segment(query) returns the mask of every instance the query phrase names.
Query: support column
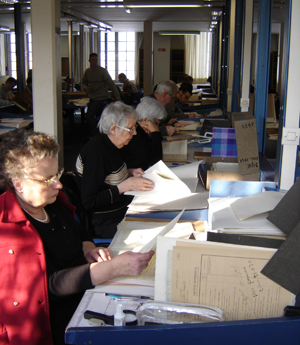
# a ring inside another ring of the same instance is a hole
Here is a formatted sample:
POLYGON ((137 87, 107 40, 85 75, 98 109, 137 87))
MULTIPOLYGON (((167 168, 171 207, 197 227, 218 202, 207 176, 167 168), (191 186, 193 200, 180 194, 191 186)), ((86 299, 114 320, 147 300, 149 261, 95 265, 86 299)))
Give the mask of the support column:
POLYGON ((73 28, 72 21, 68 21, 68 49, 69 67, 69 77, 71 81, 71 82, 67 87, 67 88, 69 91, 73 91, 74 83, 74 72, 73 65, 74 67, 73 59, 74 61, 73 46, 73 28))
POLYGON ((256 80, 255 100, 254 113, 256 119, 258 139, 258 148, 260 153, 264 153, 265 147, 265 139, 266 125, 267 109, 268 97, 269 77, 270 55, 271 26, 272 20, 272 0, 259 0, 259 16, 258 39, 257 61, 256 80))
POLYGON ((59 156, 59 165, 63 167, 63 133, 62 110, 61 60, 60 43, 60 0, 31 0, 31 18, 32 38, 33 60, 33 102, 34 130, 48 133, 56 137, 61 148, 59 156))
POLYGON ((152 21, 145 21, 144 24, 144 63, 143 70, 144 84, 143 82, 144 88, 144 96, 146 96, 152 94, 153 88, 153 28, 152 21))
POLYGON ((221 41, 222 39, 221 50, 221 62, 220 67, 221 65, 220 82, 220 102, 221 106, 224 106, 227 110, 227 96, 228 74, 228 42, 229 30, 230 8, 230 0, 226 0, 226 4, 225 9, 223 12, 222 19, 222 36, 221 41))
POLYGON ((238 101, 238 94, 240 94, 241 76, 241 71, 242 43, 241 45, 242 39, 243 15, 243 1, 237 1, 236 4, 235 29, 234 52, 234 59, 233 76, 232 95, 232 99, 231 112, 239 112, 238 101))
POLYGON ((17 67, 17 84, 18 92, 23 92, 24 87, 25 69, 24 53, 25 49, 24 44, 24 27, 22 24, 22 19, 21 6, 23 6, 19 3, 15 3, 14 6, 14 14, 15 36, 16 51, 17 67))
POLYGON ((250 100, 249 96, 250 92, 251 74, 251 53, 252 47, 253 25, 253 0, 246 0, 245 3, 245 11, 244 30, 244 34, 243 55, 242 78, 240 106, 240 111, 245 112, 249 111, 250 104, 250 100))
POLYGON ((300 23, 299 19, 300 11, 300 4, 298 0, 286 1, 292 5, 285 4, 289 6, 290 28, 289 30, 286 24, 286 28, 289 32, 289 36, 287 40, 287 45, 288 45, 286 53, 289 58, 288 59, 286 67, 287 73, 287 82, 285 91, 286 99, 285 97, 286 102, 284 104, 284 97, 280 98, 284 105, 281 105, 281 112, 285 112, 283 120, 283 126, 284 126, 282 134, 282 150, 281 165, 280 188, 285 189, 289 189, 294 184, 298 158, 299 132, 299 118, 300 104, 299 89, 300 71, 298 67, 299 61, 300 48, 298 42, 298 37, 300 29, 300 23), (296 136, 295 140, 286 140, 290 132, 290 137, 296 136))
POLYGON ((80 48, 79 46, 80 54, 80 83, 81 81, 83 76, 84 70, 84 59, 86 59, 86 57, 84 55, 84 25, 80 24, 79 29, 80 27, 80 48))
POLYGON ((230 112, 232 111, 232 93, 234 65, 234 54, 235 32, 235 22, 236 2, 235 0, 231 0, 230 7, 230 21, 229 42, 229 48, 228 69, 228 73, 227 94, 227 111, 230 112))
POLYGON ((89 39, 90 49, 90 53, 94 52, 94 47, 93 32, 93 28, 89 28, 89 39))

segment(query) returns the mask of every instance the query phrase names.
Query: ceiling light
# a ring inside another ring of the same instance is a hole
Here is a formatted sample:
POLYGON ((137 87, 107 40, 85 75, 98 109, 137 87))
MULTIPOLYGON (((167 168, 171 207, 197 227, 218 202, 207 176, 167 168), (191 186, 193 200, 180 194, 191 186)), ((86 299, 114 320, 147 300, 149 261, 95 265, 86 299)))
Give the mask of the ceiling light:
POLYGON ((185 0, 187 1, 181 0, 153 0, 155 1, 147 0, 124 0, 123 3, 125 7, 136 8, 146 8, 153 7, 151 8, 160 7, 203 7, 204 5, 204 1, 202 0, 185 0))
POLYGON ((158 31, 159 35, 200 35, 200 31, 158 31))
POLYGON ((10 28, 5 26, 0 26, 0 31, 5 31, 6 32, 10 31, 10 28))

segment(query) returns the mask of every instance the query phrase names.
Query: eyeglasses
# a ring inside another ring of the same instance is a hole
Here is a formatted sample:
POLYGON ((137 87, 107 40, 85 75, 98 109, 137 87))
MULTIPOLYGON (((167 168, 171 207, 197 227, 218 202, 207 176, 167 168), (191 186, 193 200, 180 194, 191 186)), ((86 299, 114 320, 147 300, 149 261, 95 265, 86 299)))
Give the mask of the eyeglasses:
POLYGON ((49 188, 56 182, 56 178, 57 180, 61 180, 60 179, 64 171, 64 168, 59 168, 59 170, 55 175, 48 179, 44 180, 39 180, 31 178, 27 178, 29 179, 37 182, 45 183, 47 186, 47 188, 49 188))
POLYGON ((184 97, 186 101, 190 98, 190 95, 188 95, 185 93, 184 92, 183 97, 184 97))
POLYGON ((128 128, 117 125, 115 126, 122 129, 126 131, 131 133, 132 134, 137 131, 136 130, 138 124, 134 124, 136 125, 130 129, 128 128))

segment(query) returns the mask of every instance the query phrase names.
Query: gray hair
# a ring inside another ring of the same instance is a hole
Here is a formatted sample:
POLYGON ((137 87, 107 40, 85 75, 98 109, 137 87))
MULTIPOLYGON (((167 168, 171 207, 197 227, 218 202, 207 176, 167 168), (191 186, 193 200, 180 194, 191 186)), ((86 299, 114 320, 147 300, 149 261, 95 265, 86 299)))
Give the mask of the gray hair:
POLYGON ((171 95, 172 95, 176 92, 178 92, 178 87, 175 82, 174 82, 170 80, 166 80, 168 81, 160 82, 158 85, 154 93, 155 94, 161 95, 166 92, 167 92, 171 95))
POLYGON ((138 114, 138 120, 141 120, 146 119, 150 121, 159 120, 160 120, 164 119, 167 115, 166 109, 165 108, 159 101, 154 98, 147 96, 142 98, 136 109, 136 111, 138 114))
MULTIPOLYGON (((100 132, 108 135, 111 134, 110 130, 111 126, 115 125, 123 127, 127 126, 129 122, 129 118, 132 117, 133 120, 137 121, 138 115, 135 110, 131 107, 119 101, 110 104, 105 108, 102 114, 97 126, 100 132)), ((120 134, 124 129, 119 128, 120 134)))

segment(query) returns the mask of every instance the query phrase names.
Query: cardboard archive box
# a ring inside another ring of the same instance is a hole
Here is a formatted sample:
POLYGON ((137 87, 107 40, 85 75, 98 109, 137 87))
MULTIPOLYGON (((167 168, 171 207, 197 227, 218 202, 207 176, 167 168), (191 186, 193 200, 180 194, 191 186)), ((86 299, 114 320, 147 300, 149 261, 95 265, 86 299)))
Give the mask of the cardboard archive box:
POLYGON ((256 120, 250 113, 232 113, 232 122, 235 128, 238 158, 211 157, 207 157, 205 161, 205 166, 199 164, 199 177, 206 189, 209 190, 211 180, 242 181, 259 181, 260 174, 259 163, 259 158, 257 137, 256 120), (211 170, 213 164, 218 162, 229 163, 238 163, 239 167, 239 172, 227 171, 219 171, 211 170))

